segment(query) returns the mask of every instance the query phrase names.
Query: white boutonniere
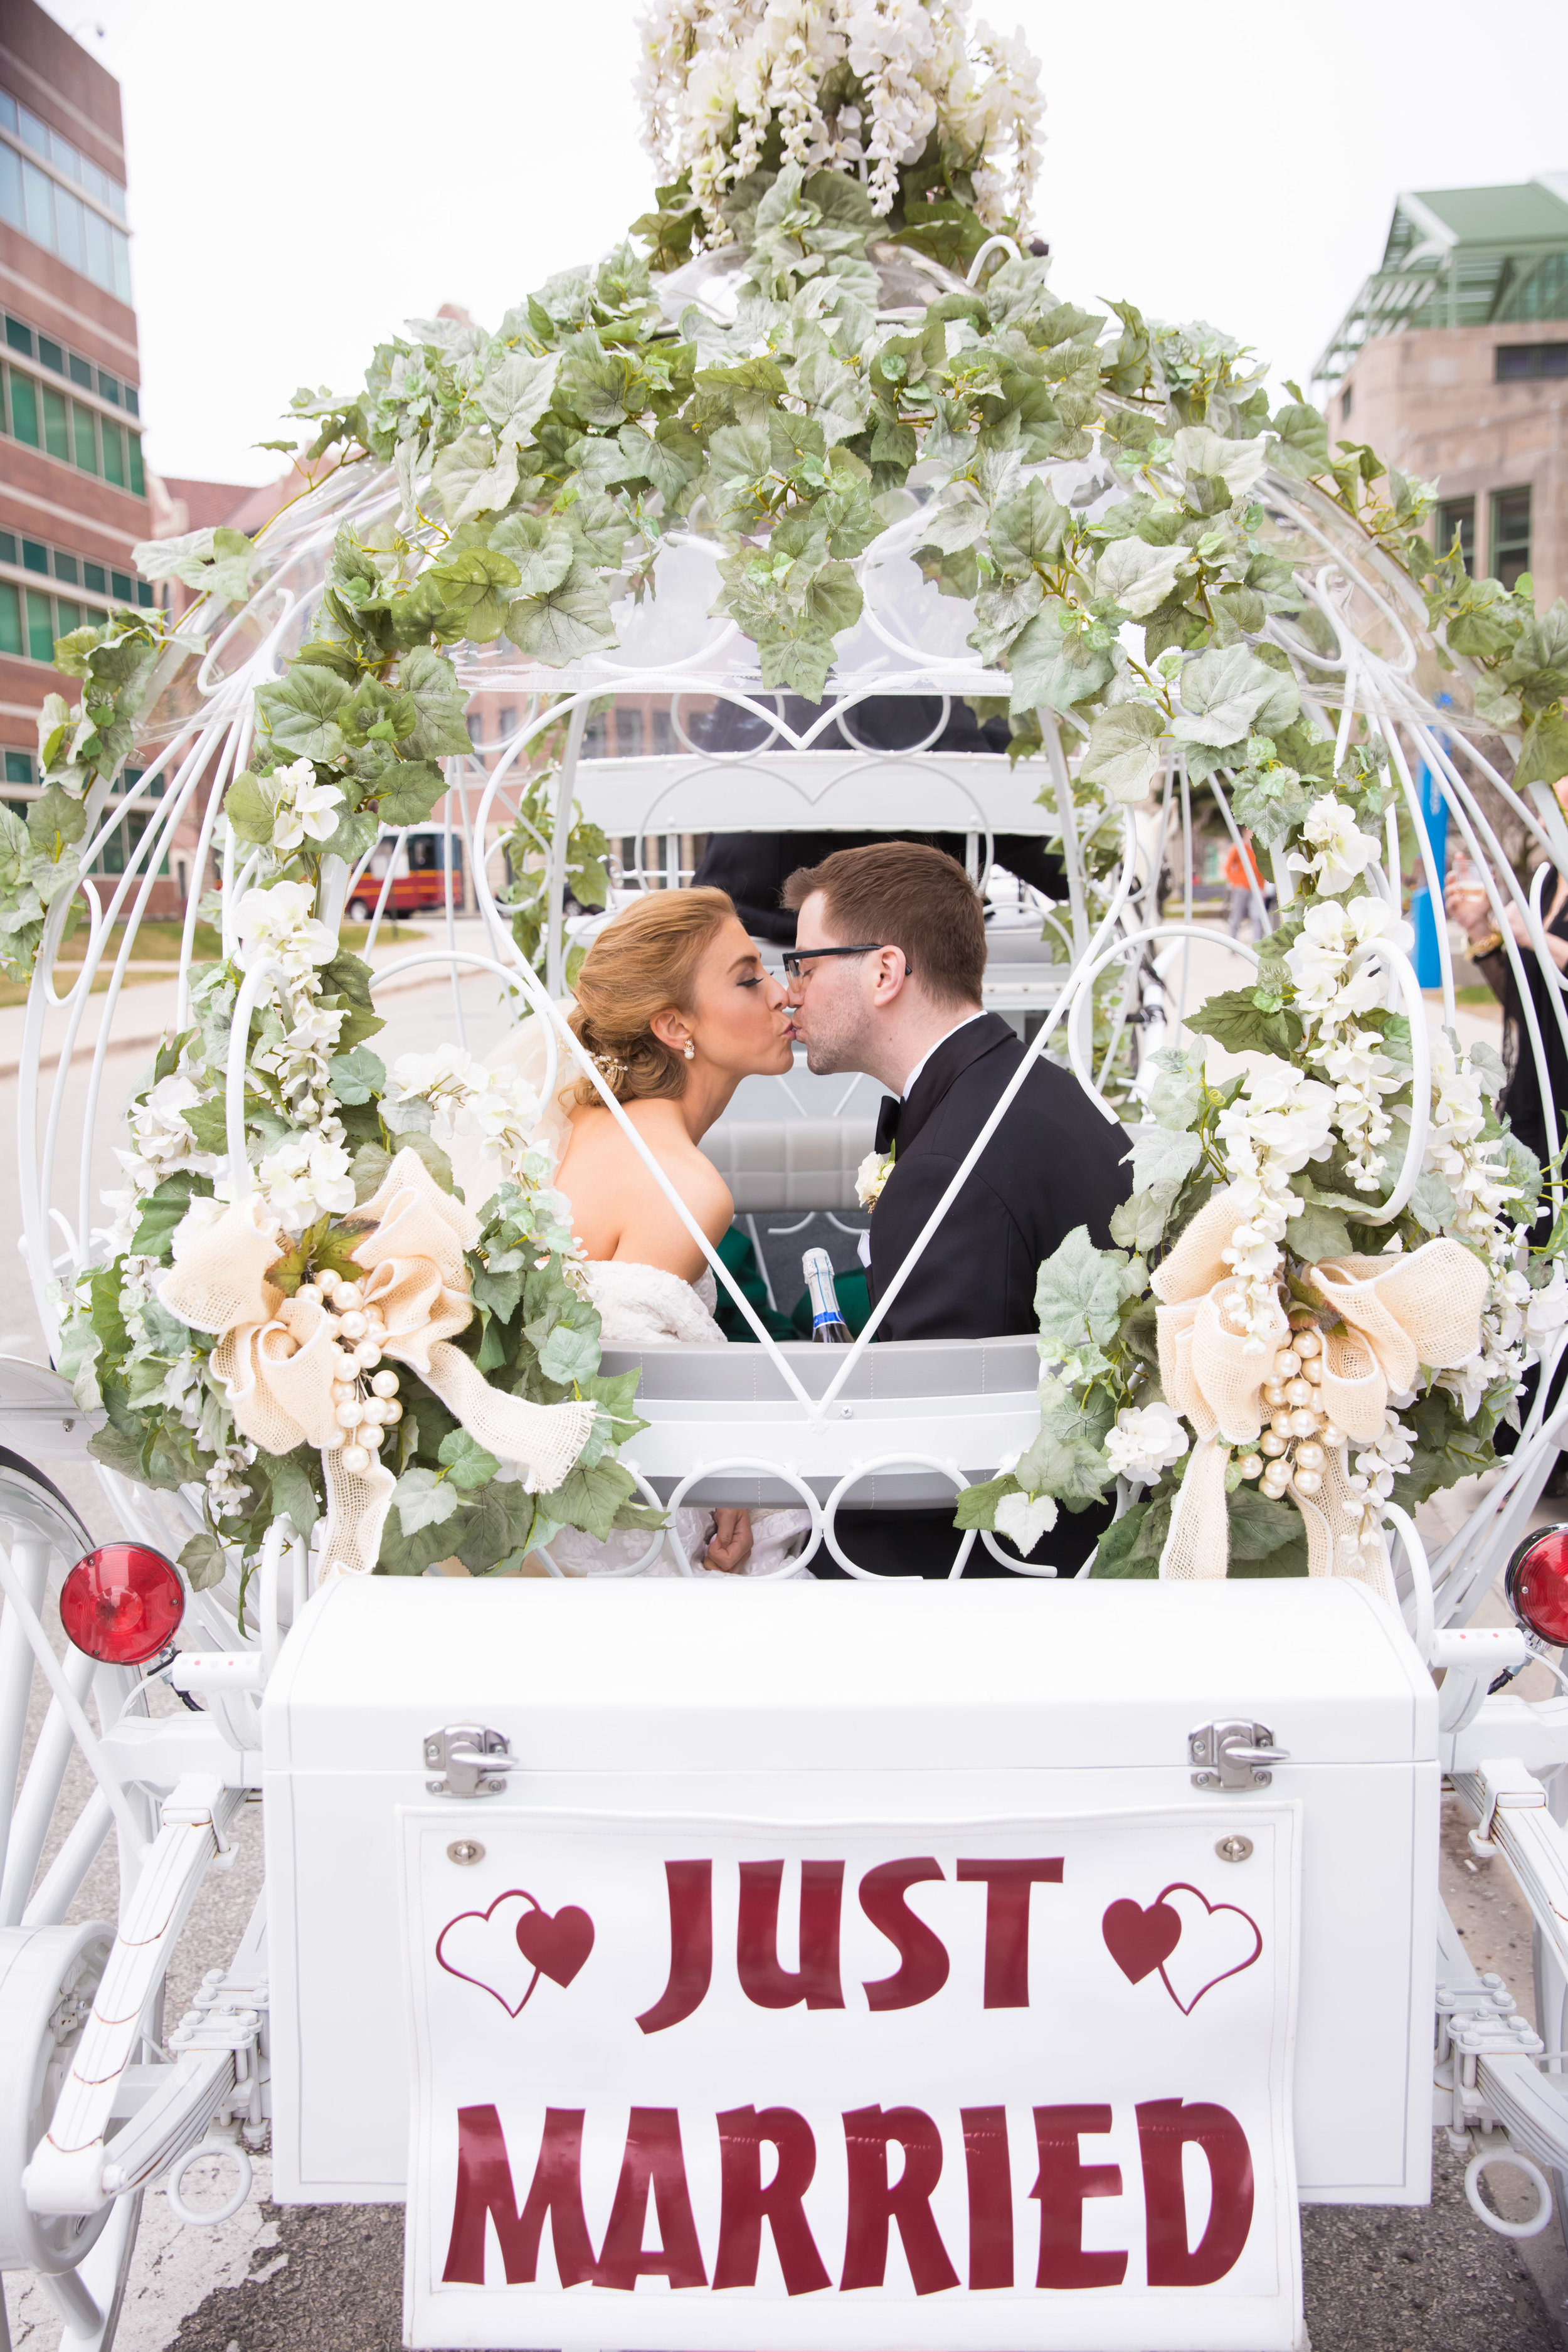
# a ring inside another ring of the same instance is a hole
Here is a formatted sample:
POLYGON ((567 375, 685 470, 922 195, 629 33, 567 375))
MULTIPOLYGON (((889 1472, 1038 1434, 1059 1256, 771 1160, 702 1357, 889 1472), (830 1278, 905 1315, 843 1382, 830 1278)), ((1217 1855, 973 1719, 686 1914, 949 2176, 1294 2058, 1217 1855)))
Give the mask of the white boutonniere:
POLYGON ((868 1212, 874 1209, 892 1171, 896 1155, 896 1146, 880 1155, 874 1150, 866 1156, 860 1164, 856 1175, 856 1193, 860 1206, 868 1212))

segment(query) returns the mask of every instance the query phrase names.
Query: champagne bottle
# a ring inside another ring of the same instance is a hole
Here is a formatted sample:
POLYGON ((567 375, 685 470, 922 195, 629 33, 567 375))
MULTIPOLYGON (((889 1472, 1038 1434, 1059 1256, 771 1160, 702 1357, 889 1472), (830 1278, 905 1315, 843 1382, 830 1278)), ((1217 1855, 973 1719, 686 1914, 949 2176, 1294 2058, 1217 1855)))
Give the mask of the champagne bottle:
POLYGON ((812 1339, 816 1342, 837 1346, 852 1345, 852 1336, 844 1319, 837 1301, 830 1256, 826 1250, 819 1247, 807 1250, 803 1255, 803 1269, 812 1309, 812 1339))

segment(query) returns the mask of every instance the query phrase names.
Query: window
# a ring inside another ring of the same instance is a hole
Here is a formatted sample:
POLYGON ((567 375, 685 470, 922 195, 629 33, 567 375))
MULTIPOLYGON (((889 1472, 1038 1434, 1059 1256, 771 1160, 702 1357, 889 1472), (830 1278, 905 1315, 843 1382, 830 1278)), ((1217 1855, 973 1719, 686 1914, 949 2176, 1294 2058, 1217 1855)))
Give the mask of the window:
POLYGON ((89 391, 93 388, 93 371, 89 363, 74 352, 68 358, 68 371, 73 382, 89 391))
POLYGON ((1491 501, 1490 572, 1506 589, 1512 590, 1522 574, 1529 571, 1531 560, 1531 489, 1523 488, 1494 493, 1491 501))
POLYGON ((37 781, 34 759, 27 752, 6 750, 4 756, 5 781, 8 784, 31 784, 37 781))
POLYGON ((1495 381, 1502 383, 1568 377, 1568 342, 1560 341, 1514 345, 1498 345, 1495 351, 1495 381))
POLYGON ((656 710, 653 715, 653 749, 657 754, 669 754, 676 750, 676 742, 670 713, 667 710, 656 710))
POLYGON ((49 455, 68 463, 70 459, 68 405, 64 396, 47 384, 39 387, 43 415, 44 431, 43 445, 49 455))
POLYGON ((591 714, 586 722, 581 744, 581 755, 586 758, 600 759, 605 756, 605 716, 601 710, 591 714))
POLYGON ((641 709, 623 707, 616 710, 616 738, 617 751, 620 756, 638 756, 643 750, 643 714, 641 709))
POLYGON ((56 636, 67 635, 82 625, 83 614, 80 607, 75 601, 60 598, 56 600, 56 636))
POLYGON ((125 218, 125 189, 10 96, 0 92, 0 217, 126 303, 132 300, 128 236, 115 222, 125 218), (24 145, 53 167, 46 170, 18 151, 24 145), (55 177, 56 173, 83 189, 88 202, 55 177))
POLYGON ((1352 414, 1353 393, 1353 385, 1347 383, 1344 387, 1342 396, 1342 420, 1348 423, 1352 414))
MULTIPOLYGON (((20 657, 25 652, 22 628, 20 591, 12 583, 0 582, 0 653, 20 657)), ((7 766, 7 780, 11 780, 7 766)))
MULTIPOLYGON (((110 570, 71 552, 0 530, 0 565, 17 566, 36 575, 52 575, 57 580, 106 599, 111 594, 110 570)), ((132 581, 128 574, 115 573, 113 593, 121 602, 150 609, 155 602, 152 583, 132 581)))
POLYGON ((515 729, 516 721, 516 711, 513 706, 502 706, 500 711, 499 719, 500 737, 503 744, 509 740, 515 729))
POLYGON ((6 373, 9 378, 11 429, 16 440, 35 448, 40 446, 40 436, 37 385, 32 379, 7 369, 6 373))
MULTIPOLYGON (((38 362, 90 393, 95 387, 100 397, 133 416, 139 415, 139 394, 136 387, 121 381, 83 355, 35 331, 28 323, 6 313, 5 320, 5 347, 38 362)), ((7 151, 0 147, 0 176, 3 173, 4 158, 7 151)))
POLYGON ((96 475, 100 470, 96 430, 96 419, 93 412, 74 401, 71 404, 72 437, 75 462, 79 469, 96 475))
POLYGON ((28 590, 25 594, 27 655, 30 659, 52 665, 55 636, 51 602, 47 596, 28 590))

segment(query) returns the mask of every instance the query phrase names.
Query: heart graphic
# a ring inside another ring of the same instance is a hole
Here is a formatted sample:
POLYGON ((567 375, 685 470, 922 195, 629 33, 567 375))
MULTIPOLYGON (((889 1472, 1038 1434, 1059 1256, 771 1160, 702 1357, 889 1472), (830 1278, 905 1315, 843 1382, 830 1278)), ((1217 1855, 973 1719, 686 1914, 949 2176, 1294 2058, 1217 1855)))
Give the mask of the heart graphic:
POLYGON ((1181 1916, 1159 1899, 1145 1910, 1129 1897, 1114 1901, 1103 1914, 1102 1935, 1111 1956, 1130 1981, 1135 1984, 1160 1967, 1175 1948, 1184 1932, 1181 1916))
POLYGON ((595 1941, 595 1927, 588 1914, 576 1906, 565 1906, 553 1916, 538 1907, 525 1914, 515 1922, 515 1942, 524 1959, 562 1987, 570 1985, 588 1958, 595 1941))
POLYGON ((451 1920, 442 1930, 436 1947, 437 1962, 447 1971, 491 1993, 510 2016, 515 2018, 530 1998, 541 1974, 538 1966, 520 1950, 517 1931, 524 1918, 541 1916, 535 1898, 522 1889, 510 1889, 497 1897, 486 1912, 468 1912, 451 1920))
POLYGON ((1199 1889, 1184 1883, 1175 1883, 1161 1891, 1155 1906, 1175 1913, 1180 1922, 1179 1940, 1159 1968, 1163 1981, 1180 2010, 1188 2016, 1210 1989, 1255 1964, 1261 1953, 1264 1940, 1255 1921, 1237 1906, 1211 1904, 1199 1889))

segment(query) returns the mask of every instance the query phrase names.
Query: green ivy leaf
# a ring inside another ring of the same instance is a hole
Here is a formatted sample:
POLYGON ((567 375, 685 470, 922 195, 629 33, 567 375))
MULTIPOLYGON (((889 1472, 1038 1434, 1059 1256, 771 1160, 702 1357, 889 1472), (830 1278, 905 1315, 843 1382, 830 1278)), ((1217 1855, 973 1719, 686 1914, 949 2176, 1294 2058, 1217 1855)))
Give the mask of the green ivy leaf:
POLYGON ((597 1331, 576 1330, 564 1323, 555 1324, 539 1351, 540 1369, 548 1380, 565 1385, 586 1379, 596 1371, 600 1358, 600 1344, 597 1331))
POLYGON ((178 1563, 192 1591, 209 1591, 222 1583, 226 1565, 223 1547, 212 1534, 204 1529, 192 1536, 178 1554, 178 1563))
POLYGON ((223 807, 234 832, 239 839, 263 845, 270 845, 274 826, 274 810, 255 777, 247 771, 235 776, 225 796, 223 807))
POLYGON ((258 687, 256 695, 256 705, 275 743, 292 757, 304 756, 324 764, 335 761, 344 750, 344 738, 339 717, 350 700, 350 688, 334 672, 311 663, 297 662, 283 679, 258 687))
POLYGON ((466 1429, 459 1427, 447 1434, 438 1446, 438 1459, 447 1469, 450 1485, 460 1490, 478 1488, 494 1479, 500 1466, 500 1460, 477 1442, 466 1429))
POLYGON ((1256 1003, 1257 990, 1240 989, 1216 993, 1187 1017, 1187 1028, 1213 1037, 1228 1052, 1258 1051, 1289 1059, 1300 1046, 1304 1033, 1299 1016, 1287 1006, 1275 1011, 1261 1010, 1256 1003))
POLYGON ((377 1055, 362 1045, 346 1053, 332 1055, 328 1066, 329 1082, 332 1091, 342 1104, 358 1105, 380 1097, 387 1085, 385 1066, 377 1055))
POLYGON ((416 1466, 405 1471, 397 1482, 392 1497, 405 1538, 448 1521, 459 1508, 459 1498, 455 1485, 427 1467, 416 1466))

